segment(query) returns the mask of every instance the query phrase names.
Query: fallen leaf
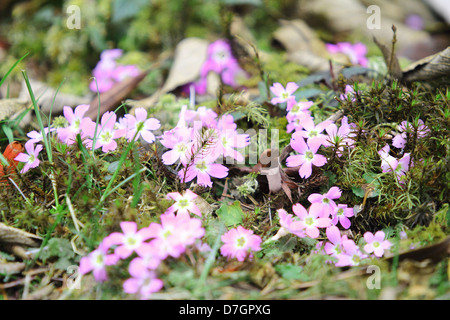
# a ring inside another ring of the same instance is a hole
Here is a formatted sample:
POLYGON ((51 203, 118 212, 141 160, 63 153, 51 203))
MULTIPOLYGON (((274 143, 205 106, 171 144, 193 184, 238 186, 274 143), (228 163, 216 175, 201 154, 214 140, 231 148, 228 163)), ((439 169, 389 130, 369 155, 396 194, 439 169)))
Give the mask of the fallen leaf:
POLYGON ((129 95, 148 74, 148 71, 144 71, 135 77, 128 78, 116 84, 109 90, 100 94, 100 97, 96 97, 92 99, 89 109, 85 115, 95 121, 97 117, 98 112, 100 113, 100 117, 104 113, 108 111, 113 111, 114 108, 120 105, 125 98, 129 95), (100 99, 100 111, 98 107, 100 99))
POLYGON ((36 235, 27 232, 20 229, 8 226, 3 223, 0 223, 0 244, 12 244, 23 245, 31 247, 38 247, 42 238, 36 235))
POLYGON ((406 68, 403 72, 402 76, 404 81, 409 83, 417 81, 436 82, 440 85, 450 85, 450 46, 445 49, 445 50, 419 60, 413 63, 406 68))
MULTIPOLYGON (((438 262, 447 256, 448 257, 450 253, 450 236, 440 242, 435 244, 434 244, 421 248, 409 251, 402 253, 398 256, 399 261, 406 260, 422 261, 428 259, 434 262, 438 262)), ((389 262, 392 263, 394 256, 385 259, 389 262)))

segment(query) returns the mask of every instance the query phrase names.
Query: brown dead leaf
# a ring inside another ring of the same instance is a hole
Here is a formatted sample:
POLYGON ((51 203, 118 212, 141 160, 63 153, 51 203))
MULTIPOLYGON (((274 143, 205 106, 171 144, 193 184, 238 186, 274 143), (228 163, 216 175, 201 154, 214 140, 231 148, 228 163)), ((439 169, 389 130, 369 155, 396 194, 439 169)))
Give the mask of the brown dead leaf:
POLYGON ((159 97, 177 88, 178 87, 197 80, 199 78, 202 65, 206 60, 209 42, 199 38, 186 38, 177 45, 174 55, 174 61, 169 72, 169 74, 162 88, 149 97, 141 100, 131 101, 126 102, 133 107, 132 111, 137 107, 149 108, 158 101, 159 97))
POLYGON ((403 80, 410 83, 416 81, 428 81, 437 82, 441 85, 450 85, 450 46, 442 51, 432 55, 419 60, 413 63, 406 68, 403 72, 403 80))
POLYGON ((123 100, 130 94, 147 75, 149 71, 144 71, 135 77, 128 78, 116 84, 109 90, 100 94, 100 98, 96 97, 92 99, 89 109, 85 115, 95 121, 97 117, 99 100, 100 100, 100 116, 104 113, 108 111, 113 111, 114 108, 120 105, 123 100))
POLYGON ((22 245, 32 247, 39 247, 42 238, 36 235, 27 232, 20 229, 8 226, 0 222, 0 244, 12 245, 14 244, 18 245, 22 245))

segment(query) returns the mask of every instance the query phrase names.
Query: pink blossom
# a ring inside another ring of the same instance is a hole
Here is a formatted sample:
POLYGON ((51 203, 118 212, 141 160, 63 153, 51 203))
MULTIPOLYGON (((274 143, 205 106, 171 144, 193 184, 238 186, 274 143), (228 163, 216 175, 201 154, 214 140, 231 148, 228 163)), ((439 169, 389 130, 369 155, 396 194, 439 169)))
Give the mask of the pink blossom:
POLYGON ((328 192, 322 195, 323 194, 314 193, 309 196, 308 199, 312 204, 316 203, 320 206, 321 210, 321 216, 326 217, 328 217, 333 214, 337 206, 335 202, 332 200, 339 199, 341 196, 342 192, 338 187, 334 186, 330 188, 328 192))
POLYGON ((348 208, 347 205, 343 204, 338 204, 333 214, 332 215, 333 217, 332 222, 335 226, 339 222, 344 229, 348 229, 350 227, 351 223, 349 219, 347 218, 355 216, 354 215, 354 213, 353 208, 348 208))
POLYGON ((42 151, 43 147, 41 144, 36 145, 36 148, 33 140, 29 140, 25 145, 24 148, 25 146, 26 153, 19 153, 13 160, 25 163, 25 164, 20 173, 24 173, 31 169, 31 168, 35 168, 39 165, 40 161, 38 158, 40 152, 42 151))
POLYGON ((294 136, 291 140, 291 147, 300 154, 294 155, 289 156, 286 160, 286 165, 289 167, 295 167, 300 166, 299 171, 299 176, 306 179, 311 176, 312 172, 312 165, 320 167, 324 165, 327 161, 326 157, 316 153, 321 145, 321 142, 317 140, 313 140, 307 144, 302 137, 294 140, 294 136))
POLYGON ((278 209, 277 211, 279 218, 281 228, 279 230, 276 235, 272 237, 272 240, 277 240, 282 237, 290 233, 302 238, 306 236, 305 229, 303 225, 302 225, 297 217, 287 213, 285 209, 278 209))
POLYGON ((112 77, 116 82, 120 82, 126 79, 127 78, 139 76, 140 72, 136 65, 121 65, 116 67, 112 75, 112 77))
POLYGON ((212 71, 218 74, 222 73, 227 67, 235 61, 235 58, 233 57, 230 45, 225 40, 219 39, 209 45, 207 53, 208 58, 202 68, 201 73, 201 77, 205 78, 210 71, 212 71))
POLYGON ((159 291, 164 286, 163 281, 157 278, 155 272, 148 270, 143 270, 135 265, 131 263, 129 267, 129 272, 132 277, 126 280, 123 284, 123 289, 125 293, 132 294, 138 294, 141 299, 149 299, 153 293, 159 291))
MULTIPOLYGON (((43 141, 43 137, 42 132, 39 132, 35 130, 31 131, 26 135, 31 139, 28 141, 32 141, 32 143, 37 143, 43 141)), ((47 135, 51 132, 55 132, 57 128, 53 128, 45 127, 44 130, 45 135, 47 135)))
MULTIPOLYGON (((95 142, 94 150, 101 147, 103 152, 114 151, 117 147, 117 143, 115 140, 125 135, 125 129, 116 129, 116 115, 113 111, 109 111, 104 113, 101 119, 101 123, 97 125, 92 121, 87 121, 82 123, 81 128, 86 134, 92 138, 97 135, 95 142)), ((86 142, 86 146, 92 149, 94 141, 89 138, 86 142)))
POLYGON ((85 133, 81 131, 82 126, 85 122, 89 122, 93 121, 90 118, 84 117, 84 115, 90 107, 89 105, 79 105, 74 110, 66 105, 63 109, 63 113, 69 124, 69 126, 64 128, 59 128, 56 130, 58 136, 60 140, 68 145, 70 145, 74 143, 76 139, 77 134, 81 133, 81 138, 85 138, 85 133))
POLYGON ((341 125, 339 128, 333 123, 329 124, 326 128, 327 136, 324 146, 328 147, 333 145, 336 149, 338 156, 341 156, 345 146, 346 147, 350 148, 354 145, 354 141, 352 138, 354 135, 348 122, 348 118, 344 116, 341 121, 341 125))
POLYGON ((343 100, 348 100, 350 97, 350 99, 352 102, 356 101, 356 96, 355 98, 356 93, 351 85, 346 85, 345 88, 345 93, 340 95, 340 99, 343 100))
POLYGON ((395 135, 392 141, 392 145, 397 148, 402 149, 406 146, 408 134, 410 138, 416 131, 417 131, 417 138, 420 139, 428 135, 429 131, 430 131, 428 127, 424 124, 423 120, 418 119, 417 124, 417 130, 415 129, 414 125, 410 122, 406 121, 402 121, 398 128, 399 133, 395 135))
POLYGON ((382 257, 384 253, 384 251, 390 248, 392 244, 389 240, 385 240, 385 233, 382 231, 377 231, 374 236, 371 232, 367 232, 364 234, 364 238, 367 243, 364 247, 364 252, 365 250, 368 254, 373 252, 376 257, 382 257))
POLYGON ((336 44, 326 44, 327 50, 331 53, 343 53, 349 57, 351 63, 355 65, 359 64, 362 66, 367 67, 368 61, 366 57, 367 51, 367 47, 362 43, 357 43, 353 44, 349 42, 341 42, 336 44))
POLYGON ((337 257, 343 252, 342 242, 348 239, 346 235, 341 236, 341 234, 339 230, 336 226, 331 226, 326 229, 326 234, 329 242, 325 243, 324 249, 326 253, 332 256, 337 257))
POLYGON ((314 144, 321 143, 319 144, 324 144, 327 140, 326 136, 322 133, 332 122, 328 120, 322 122, 316 126, 311 116, 307 115, 302 117, 300 121, 301 121, 302 129, 294 132, 292 136, 293 139, 298 139, 301 137, 307 139, 307 143, 310 144, 314 141, 314 144))
POLYGON ((300 118, 310 116, 310 112, 309 109, 313 104, 314 106, 314 102, 310 101, 302 101, 298 102, 294 99, 289 99, 287 102, 287 106, 286 110, 288 111, 286 117, 289 122, 293 121, 296 118, 300 118))
POLYGON ((173 205, 166 210, 166 213, 172 213, 177 212, 177 214, 183 214, 189 216, 189 211, 201 217, 201 213, 194 200, 199 196, 190 190, 186 189, 183 195, 177 192, 167 193, 167 199, 171 199, 177 201, 173 205))
POLYGON ((300 225, 304 228, 307 235, 312 238, 317 238, 319 235, 319 228, 328 228, 331 224, 331 219, 327 217, 320 217, 322 209, 319 203, 313 203, 310 207, 308 211, 300 204, 296 203, 293 207, 293 212, 299 217, 300 225))
POLYGON ((92 251, 89 255, 81 258, 80 263, 79 272, 83 275, 88 273, 92 271, 96 281, 101 282, 108 280, 106 269, 106 267, 111 265, 115 265, 119 259, 119 257, 113 254, 108 254, 109 246, 103 241, 96 250, 92 251))
POLYGON ((254 252, 261 250, 260 245, 262 241, 258 235, 254 235, 252 231, 246 229, 239 225, 238 227, 230 230, 222 235, 221 239, 224 243, 220 249, 221 254, 229 259, 234 258, 241 262, 243 262, 247 256, 251 260, 254 252))
POLYGON ((163 146, 171 150, 166 151, 162 156, 163 163, 167 165, 171 165, 175 163, 179 160, 182 164, 186 166, 191 157, 190 151, 192 147, 192 128, 182 127, 175 127, 174 129, 164 132, 162 136, 160 141, 163 146))
POLYGON ((196 157, 192 164, 191 164, 179 171, 178 175, 182 182, 187 182, 191 181, 195 178, 197 178, 197 184, 208 187, 212 187, 211 177, 219 178, 220 179, 225 178, 228 174, 229 169, 221 164, 216 163, 212 163, 209 158, 202 158, 196 157))
POLYGON ((112 233, 106 238, 105 237, 105 242, 110 246, 115 245, 119 245, 115 250, 115 254, 122 259, 129 257, 133 252, 140 254, 140 250, 142 250, 142 246, 146 240, 150 239, 152 234, 148 228, 143 228, 138 231, 137 228, 137 223, 130 221, 128 222, 121 222, 120 225, 123 233, 116 232, 112 233))
POLYGON ((395 162, 396 160, 393 156, 389 155, 390 149, 389 145, 386 144, 383 148, 378 151, 379 156, 380 154, 381 162, 381 167, 383 172, 387 172, 392 171, 393 163, 395 166, 395 162))
POLYGON ((368 258, 367 257, 367 255, 363 253, 355 243, 353 240, 343 240, 342 243, 343 252, 341 254, 337 255, 338 260, 335 265, 336 266, 340 267, 347 266, 356 266, 360 264, 362 259, 368 258))
POLYGON ((153 143, 155 140, 155 135, 151 132, 160 128, 160 123, 158 119, 152 118, 147 119, 147 111, 143 108, 137 108, 135 111, 135 116, 128 114, 125 115, 126 123, 127 128, 126 137, 130 143, 133 138, 137 140, 141 137, 148 143, 153 143))
POLYGON ((200 106, 197 110, 186 110, 185 113, 185 118, 187 123, 192 123, 195 121, 201 121, 203 126, 208 127, 212 127, 216 125, 217 113, 215 112, 211 109, 204 106, 200 106))
POLYGON ((295 98, 293 94, 299 87, 298 85, 293 82, 288 82, 285 89, 280 83, 275 83, 270 87, 270 91, 275 95, 275 97, 271 99, 271 103, 274 104, 278 104, 289 101, 290 100, 295 98))

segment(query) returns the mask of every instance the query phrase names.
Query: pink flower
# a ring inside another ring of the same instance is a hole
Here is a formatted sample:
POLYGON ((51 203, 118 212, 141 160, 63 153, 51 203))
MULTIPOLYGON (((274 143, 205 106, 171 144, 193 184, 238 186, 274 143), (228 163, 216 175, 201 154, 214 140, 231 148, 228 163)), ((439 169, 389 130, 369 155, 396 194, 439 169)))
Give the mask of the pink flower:
POLYGON ((79 133, 81 134, 81 138, 85 138, 85 133, 80 130, 84 122, 89 122, 93 121, 89 118, 85 118, 84 115, 90 107, 89 105, 79 105, 74 110, 66 105, 63 109, 63 113, 69 124, 69 126, 64 128, 59 128, 56 130, 58 136, 61 141, 69 145, 73 144, 75 142, 77 134, 79 133))
POLYGON ((210 71, 212 71, 218 74, 222 73, 227 67, 235 61, 235 58, 233 57, 230 45, 224 40, 219 39, 209 45, 207 53, 208 58, 202 68, 201 73, 201 77, 205 78, 210 71))
POLYGON ((169 165, 173 164, 179 160, 183 165, 187 165, 191 155, 190 152, 193 143, 192 140, 192 128, 182 127, 176 127, 169 131, 164 132, 162 136, 160 141, 163 146, 167 148, 173 150, 166 151, 162 156, 162 160, 164 164, 169 165))
POLYGON ((176 212, 181 215, 185 215, 189 216, 189 211, 201 217, 201 212, 193 200, 199 196, 190 190, 188 188, 183 195, 177 192, 167 193, 167 199, 171 199, 177 201, 173 205, 166 210, 166 213, 172 213, 176 212))
POLYGON ((270 88, 271 92, 277 97, 272 98, 271 103, 274 104, 278 104, 289 101, 290 100, 295 98, 293 94, 299 87, 298 85, 293 82, 288 82, 285 89, 280 83, 274 83, 270 88))
POLYGON ((390 149, 389 145, 386 144, 383 148, 378 151, 379 156, 380 154, 381 162, 381 167, 383 172, 387 172, 392 171, 393 165, 397 166, 396 165, 395 163, 396 159, 393 156, 389 155, 390 149))
POLYGON ((354 90, 352 86, 348 85, 346 85, 345 88, 345 93, 340 95, 340 99, 343 100, 348 100, 350 97, 350 99, 352 102, 356 101, 356 97, 355 96, 356 92, 354 90))
POLYGON ((25 149, 27 153, 19 153, 13 160, 25 163, 25 164, 20 173, 24 173, 28 171, 30 169, 39 166, 40 161, 38 158, 40 152, 43 148, 43 146, 39 144, 35 147, 34 142, 33 140, 29 140, 25 145, 25 149))
POLYGON ((368 258, 366 254, 362 253, 358 246, 357 246, 353 240, 343 240, 342 243, 343 252, 341 254, 337 255, 338 260, 335 265, 336 266, 340 267, 347 266, 356 266, 360 264, 362 259, 368 258))
POLYGON ((114 265, 119 261, 119 257, 113 254, 108 254, 109 246, 103 241, 96 250, 92 251, 89 255, 81 258, 80 263, 79 272, 83 275, 88 273, 92 271, 96 281, 101 282, 105 281, 108 279, 106 270, 106 266, 114 265))
MULTIPOLYGON (((124 136, 125 132, 125 129, 116 129, 116 115, 113 111, 109 111, 104 113, 101 119, 101 123, 97 126, 95 122, 91 121, 87 121, 82 123, 81 129, 89 135, 92 139, 96 133, 95 145, 93 149, 96 149, 101 147, 103 152, 114 151, 117 147, 117 142, 114 140, 124 136)), ((94 141, 89 138, 86 142, 86 146, 92 149, 94 141)))
POLYGON ((367 67, 368 61, 366 57, 367 51, 367 47, 362 43, 357 43, 353 44, 348 42, 342 42, 335 44, 326 44, 327 50, 331 53, 343 53, 349 57, 351 63, 355 65, 359 64, 362 66, 367 67))
POLYGON ((121 222, 120 225, 123 233, 115 232, 110 234, 104 241, 110 246, 115 245, 119 245, 115 250, 115 254, 122 259, 129 257, 134 251, 140 254, 140 250, 142 250, 142 246, 146 240, 150 239, 152 234, 149 228, 143 228, 138 231, 137 228, 137 224, 134 222, 128 221, 130 222, 121 222))
POLYGON ((275 236, 272 237, 272 240, 277 240, 282 237, 290 233, 302 238, 306 236, 305 229, 303 225, 302 225, 297 217, 287 213, 285 209, 278 209, 277 211, 281 227, 275 236))
POLYGON ((142 270, 140 267, 136 268, 136 265, 130 264, 129 268, 129 272, 132 277, 126 280, 123 284, 123 289, 125 293, 132 294, 138 294, 141 299, 149 299, 153 293, 159 291, 164 286, 163 281, 157 278, 155 272, 148 270, 142 270))
POLYGON ((221 239, 224 243, 220 249, 221 254, 229 259, 234 258, 241 262, 243 262, 247 256, 251 260, 254 252, 261 250, 260 245, 262 241, 258 235, 254 235, 252 231, 246 229, 239 225, 238 227, 230 230, 222 235, 221 239))
MULTIPOLYGON (((409 135, 410 139, 416 131, 415 127, 414 127, 413 123, 407 121, 403 121, 398 127, 399 133, 395 135, 392 141, 392 145, 397 148, 402 149, 404 148, 407 142, 407 138, 409 135)), ((423 120, 418 119, 417 124, 417 138, 420 139, 428 135, 429 131, 430 131, 428 127, 424 124, 423 120)))
POLYGON ((324 146, 328 147, 333 145, 336 149, 338 156, 341 156, 345 146, 346 147, 350 148, 354 145, 354 141, 352 138, 354 135, 348 122, 348 118, 344 116, 341 121, 341 127, 337 128, 336 124, 332 123, 326 127, 327 137, 324 146))
POLYGON ((374 236, 371 232, 367 232, 364 234, 364 238, 367 243, 364 247, 364 251, 368 253, 372 253, 373 252, 376 257, 382 257, 384 253, 384 250, 386 250, 390 248, 392 244, 389 240, 385 240, 385 233, 382 231, 377 231, 374 236))
POLYGON ((204 106, 200 106, 197 110, 186 110, 185 113, 185 118, 187 123, 192 123, 195 121, 201 121, 203 126, 208 127, 212 127, 216 125, 216 121, 217 115, 213 110, 204 106))
POLYGON ((343 204, 338 204, 333 214, 332 215, 333 217, 332 222, 335 226, 339 222, 344 229, 348 229, 350 227, 351 223, 349 219, 347 218, 354 216, 354 212, 352 208, 348 208, 347 205, 343 204))
MULTIPOLYGON (((35 130, 31 131, 26 135, 31 139, 28 141, 32 141, 32 143, 37 143, 44 140, 43 139, 42 132, 39 132, 35 130)), ((54 128, 45 127, 44 130, 45 135, 48 135, 49 132, 53 132, 57 130, 54 128)))
POLYGON ((308 117, 310 114, 309 108, 313 105, 314 105, 314 102, 310 101, 302 101, 298 102, 294 99, 289 99, 287 102, 287 106, 286 110, 288 111, 286 117, 289 122, 291 122, 296 118, 308 117))
POLYGON ((307 143, 310 144, 314 141, 314 144, 320 143, 320 145, 326 143, 327 137, 322 133, 332 122, 328 120, 322 122, 316 126, 311 116, 307 115, 308 116, 303 116, 300 120, 303 129, 293 132, 292 139, 296 139, 303 138, 307 139, 307 143))
POLYGON ((112 77, 116 82, 120 82, 127 78, 134 77, 138 76, 140 72, 138 68, 134 65, 120 65, 122 66, 117 66, 114 71, 112 77))
POLYGON ((148 143, 153 143, 155 140, 155 135, 150 131, 156 130, 160 128, 160 123, 158 119, 152 118, 147 119, 147 111, 143 108, 137 108, 135 111, 135 116, 128 114, 124 116, 127 127, 126 137, 130 143, 134 137, 134 141, 138 140, 140 136, 148 143))
POLYGON ((220 179, 225 178, 228 174, 229 169, 222 165, 217 163, 213 163, 207 158, 200 158, 196 157, 192 164, 191 164, 179 171, 178 175, 182 182, 187 182, 191 181, 195 178, 197 178, 197 184, 208 187, 212 187, 211 176, 220 179))
POLYGON ((326 253, 332 256, 337 257, 343 252, 342 242, 346 240, 348 240, 346 235, 341 236, 339 229, 335 226, 331 226, 326 229, 326 234, 329 241, 329 242, 325 243, 324 249, 326 253))
POLYGON ((337 187, 335 186, 330 188, 328 192, 322 195, 317 193, 311 194, 308 198, 308 202, 309 200, 312 204, 316 202, 319 206, 320 204, 321 212, 321 216, 326 217, 328 217, 333 214, 337 206, 335 202, 332 200, 339 199, 342 193, 342 191, 337 187))
POLYGON ((321 145, 321 142, 317 140, 313 140, 307 144, 302 137, 297 139, 291 138, 291 144, 292 148, 300 154, 296 155, 289 156, 286 160, 286 165, 289 167, 295 167, 300 166, 299 171, 299 176, 306 179, 311 176, 312 172, 312 165, 320 167, 324 165, 327 161, 326 157, 320 154, 316 154, 318 150, 321 145))
POLYGON ((331 219, 326 217, 320 217, 322 209, 319 203, 313 203, 310 207, 308 212, 302 205, 297 203, 293 207, 294 212, 300 220, 300 225, 304 228, 307 235, 312 238, 317 238, 319 235, 319 228, 328 228, 331 224, 331 219))

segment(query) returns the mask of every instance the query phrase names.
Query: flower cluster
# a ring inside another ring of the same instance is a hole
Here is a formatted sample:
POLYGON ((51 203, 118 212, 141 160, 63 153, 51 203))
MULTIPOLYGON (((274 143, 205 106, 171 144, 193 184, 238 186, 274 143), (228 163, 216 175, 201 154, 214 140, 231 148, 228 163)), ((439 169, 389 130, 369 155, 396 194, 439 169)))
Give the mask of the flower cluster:
POLYGON ((182 182, 190 182, 196 178, 199 185, 210 187, 212 186, 211 177, 218 178, 225 178, 228 174, 228 168, 215 161, 228 157, 238 161, 243 161, 244 157, 235 148, 243 148, 250 143, 250 138, 248 134, 240 134, 237 130, 237 126, 234 122, 233 116, 229 115, 224 115, 218 118, 216 113, 205 107, 199 107, 196 111, 188 110, 185 105, 180 114, 180 120, 176 127, 163 133, 160 141, 163 146, 170 150, 166 151, 162 156, 163 163, 167 165, 180 164, 184 167, 177 173, 182 182))
POLYGON ((326 44, 326 47, 329 53, 340 53, 345 54, 353 65, 360 65, 366 68, 368 64, 368 60, 366 57, 367 51, 367 47, 362 43, 357 43, 353 44, 349 42, 342 42, 335 44, 326 44))
POLYGON ((343 117, 340 128, 330 120, 326 120, 321 122, 316 125, 308 109, 314 104, 312 101, 303 101, 297 102, 294 94, 298 87, 295 83, 289 82, 285 88, 279 83, 274 83, 270 90, 276 96, 272 98, 271 103, 275 104, 286 103, 288 112, 286 117, 288 119, 287 132, 293 132, 290 144, 293 150, 299 154, 289 156, 286 160, 287 167, 299 167, 299 175, 303 178, 309 178, 312 173, 312 166, 321 167, 327 163, 327 158, 317 152, 321 146, 327 147, 334 146, 338 156, 341 155, 345 147, 352 148, 354 144, 353 138, 355 134, 353 129, 354 125, 348 123, 347 117, 343 117))
POLYGON ((90 86, 91 91, 97 92, 97 89, 100 93, 108 91, 115 83, 123 80, 128 77, 134 77, 138 75, 140 71, 135 65, 118 65, 116 60, 122 56, 122 49, 110 49, 102 52, 99 61, 93 71, 93 75, 95 79, 91 81, 90 86))
MULTIPOLYGON (((233 56, 230 44, 226 40, 219 39, 209 45, 207 52, 207 58, 202 67, 200 73, 200 79, 193 84, 197 94, 205 94, 207 89, 207 78, 209 73, 213 72, 219 75, 223 83, 232 87, 235 88, 239 85, 238 80, 240 78, 245 78, 247 73, 240 67, 238 62, 234 56, 233 56)), ((188 88, 191 85, 187 85, 188 88)))
POLYGON ((401 183, 405 182, 404 181, 404 177, 406 173, 409 169, 411 160, 410 153, 405 153, 402 158, 398 159, 394 157, 389 154, 390 150, 390 146, 386 144, 383 148, 378 151, 379 156, 380 154, 382 172, 393 172, 396 176, 397 180, 401 183))
POLYGON ((169 257, 178 258, 185 252, 187 247, 197 245, 197 240, 202 238, 205 232, 200 219, 192 218, 186 212, 180 211, 185 207, 189 207, 194 211, 201 215, 197 207, 193 208, 191 200, 198 196, 188 189, 185 193, 189 199, 179 199, 180 194, 168 194, 168 198, 177 198, 178 214, 174 213, 173 207, 169 208, 165 213, 160 216, 160 223, 155 222, 139 230, 135 222, 128 221, 120 223, 122 232, 114 232, 104 238, 98 247, 88 255, 82 258, 80 262, 80 274, 86 274, 92 271, 96 281, 101 282, 108 280, 106 267, 116 265, 119 261, 133 257, 129 264, 128 272, 132 276, 123 283, 124 292, 138 295, 143 299, 148 299, 152 293, 160 290, 163 286, 163 282, 157 278, 156 271, 162 261, 169 257), (180 202, 186 205, 179 209, 180 202))
POLYGON ((415 134, 417 139, 420 139, 428 135, 429 131, 430 131, 428 127, 424 124, 423 120, 419 119, 418 118, 417 125, 416 129, 413 124, 407 121, 402 121, 398 128, 397 127, 398 133, 394 137, 392 141, 392 145, 397 148, 402 149, 406 146, 407 141, 412 139, 415 134))
POLYGON ((324 194, 311 194, 308 198, 311 204, 308 210, 299 203, 294 204, 292 208, 294 215, 288 213, 283 209, 277 210, 281 227, 277 233, 271 240, 276 240, 288 234, 293 234, 301 238, 308 237, 316 239, 320 236, 320 229, 325 229, 326 236, 328 241, 318 243, 319 250, 331 256, 336 258, 335 266, 346 266, 357 265, 371 253, 380 258, 384 254, 384 250, 390 249, 391 243, 384 239, 385 235, 381 230, 374 235, 368 232, 363 235, 366 242, 363 251, 358 247, 352 239, 348 239, 347 235, 342 235, 338 225, 345 229, 350 228, 351 223, 349 218, 353 217, 354 213, 352 208, 348 208, 346 204, 338 204, 334 201, 341 197, 341 190, 334 186, 329 191, 324 194))

